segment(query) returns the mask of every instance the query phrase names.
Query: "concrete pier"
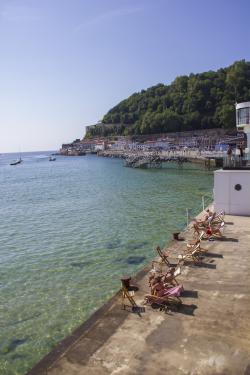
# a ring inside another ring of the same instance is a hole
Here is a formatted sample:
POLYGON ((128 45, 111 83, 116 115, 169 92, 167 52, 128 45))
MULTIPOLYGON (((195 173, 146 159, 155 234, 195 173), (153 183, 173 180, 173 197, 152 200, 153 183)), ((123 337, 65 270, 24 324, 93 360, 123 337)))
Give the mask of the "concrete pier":
MULTIPOLYGON (((182 298, 183 304, 180 308, 171 310, 166 313, 148 306, 136 312, 131 312, 132 309, 122 310, 119 293, 114 297, 71 335, 64 340, 27 374, 32 375, 97 375, 116 374, 129 375, 138 374, 151 375, 156 374, 185 375, 250 375, 250 267, 250 217, 226 216, 225 240, 202 241, 203 248, 207 248, 208 252, 201 266, 185 265, 179 280, 186 289, 182 298)), ((150 267, 146 267, 137 277, 136 281, 139 289, 135 294, 135 299, 138 305, 143 307, 142 303, 144 295, 149 292, 147 274, 150 267)), ((185 249, 185 242, 172 241, 168 248, 172 255, 171 261, 185 249)), ((187 239, 192 237, 190 229, 182 234, 187 239)))

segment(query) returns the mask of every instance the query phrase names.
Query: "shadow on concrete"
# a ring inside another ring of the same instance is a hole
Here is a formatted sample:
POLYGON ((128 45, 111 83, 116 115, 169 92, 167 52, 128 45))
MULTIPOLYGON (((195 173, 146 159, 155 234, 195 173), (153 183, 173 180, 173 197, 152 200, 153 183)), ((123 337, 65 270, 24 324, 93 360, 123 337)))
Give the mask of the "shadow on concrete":
POLYGON ((203 268, 212 269, 216 269, 216 264, 206 263, 202 262, 198 264, 190 264, 189 266, 192 268, 203 268))
POLYGON ((225 222, 225 225, 234 225, 234 223, 232 222, 225 222))
POLYGON ((137 314, 140 318, 141 316, 142 318, 141 313, 145 313, 146 312, 145 307, 141 306, 134 306, 126 305, 121 309, 126 311, 128 311, 126 312, 137 314))
POLYGON ((194 316, 194 312, 197 308, 197 305, 193 304, 190 304, 190 305, 182 303, 181 305, 174 305, 168 306, 167 314, 171 314, 171 312, 181 313, 181 314, 194 316))
POLYGON ((218 253, 205 252, 207 253, 203 254, 206 256, 204 257, 213 258, 223 258, 223 255, 218 253))
POLYGON ((198 298, 198 291, 189 290, 185 290, 181 293, 181 297, 194 298, 198 298))
POLYGON ((196 310, 198 305, 192 304, 189 305, 184 303, 180 304, 160 304, 154 303, 150 306, 155 310, 163 311, 169 315, 174 315, 171 313, 180 313, 186 315, 194 315, 195 308, 196 310))
POLYGON ((214 238, 214 242, 215 241, 231 242, 239 242, 239 240, 235 238, 225 237, 223 237, 219 238, 221 237, 218 237, 214 238))

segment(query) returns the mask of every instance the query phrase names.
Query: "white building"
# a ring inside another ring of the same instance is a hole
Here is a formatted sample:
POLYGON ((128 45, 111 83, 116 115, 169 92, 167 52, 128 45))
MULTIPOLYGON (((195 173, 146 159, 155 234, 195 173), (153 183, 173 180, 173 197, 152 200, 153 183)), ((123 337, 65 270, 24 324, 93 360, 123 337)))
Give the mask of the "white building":
POLYGON ((105 142, 103 141, 98 141, 100 142, 96 142, 95 145, 95 151, 101 151, 105 150, 105 142))
MULTIPOLYGON (((250 166, 244 165, 240 155, 236 155, 233 160, 230 155, 230 160, 229 167, 215 171, 214 176, 214 199, 215 209, 217 212, 224 210, 226 214, 239 215, 245 215, 250 216, 250 166)), ((236 125, 238 130, 247 133, 247 150, 249 150, 250 144, 250 102, 236 104, 236 125)))
POLYGON ((237 130, 239 131, 243 131, 247 136, 247 146, 249 149, 250 145, 250 102, 245 102, 241 103, 237 103, 236 106, 236 122, 237 130))

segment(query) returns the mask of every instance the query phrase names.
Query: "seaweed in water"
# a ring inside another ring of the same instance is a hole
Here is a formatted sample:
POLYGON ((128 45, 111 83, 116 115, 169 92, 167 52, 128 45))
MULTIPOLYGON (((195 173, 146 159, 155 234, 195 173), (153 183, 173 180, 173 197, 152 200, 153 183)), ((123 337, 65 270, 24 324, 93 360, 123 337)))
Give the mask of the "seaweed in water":
POLYGON ((119 240, 117 240, 113 242, 109 242, 106 244, 106 248, 109 249, 115 249, 119 247, 120 247, 121 243, 119 240))
POLYGON ((127 248, 130 250, 134 250, 142 248, 146 245, 147 245, 147 242, 141 242, 137 243, 131 243, 127 245, 127 248))
POLYGON ((143 256, 129 256, 131 257, 127 258, 126 262, 129 264, 138 264, 142 263, 145 259, 145 257, 143 256))
POLYGON ((7 354, 13 351, 19 346, 23 344, 27 341, 27 338, 22 339, 18 339, 14 337, 9 344, 5 345, 1 350, 2 355, 3 354, 7 354))
POLYGON ((83 267, 88 265, 91 263, 89 262, 74 262, 70 264, 72 267, 76 267, 80 269, 83 269, 83 267))

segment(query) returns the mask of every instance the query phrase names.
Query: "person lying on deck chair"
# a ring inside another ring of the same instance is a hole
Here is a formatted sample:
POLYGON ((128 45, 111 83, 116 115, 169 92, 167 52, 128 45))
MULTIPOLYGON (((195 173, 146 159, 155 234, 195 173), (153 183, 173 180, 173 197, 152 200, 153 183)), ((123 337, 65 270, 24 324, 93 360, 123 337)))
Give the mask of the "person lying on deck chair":
POLYGON ((164 295, 164 292, 168 289, 169 289, 168 285, 163 281, 162 276, 156 276, 152 284, 151 289, 153 295, 156 295, 160 297, 164 295))
POLYGON ((158 276, 155 281, 157 282, 152 286, 152 295, 159 296, 157 297, 162 297, 169 294, 169 291, 174 289, 176 293, 177 290, 178 292, 178 293, 183 290, 183 286, 182 285, 172 286, 167 286, 162 280, 160 276, 158 276))

